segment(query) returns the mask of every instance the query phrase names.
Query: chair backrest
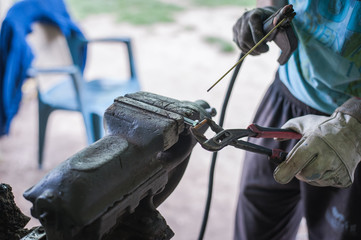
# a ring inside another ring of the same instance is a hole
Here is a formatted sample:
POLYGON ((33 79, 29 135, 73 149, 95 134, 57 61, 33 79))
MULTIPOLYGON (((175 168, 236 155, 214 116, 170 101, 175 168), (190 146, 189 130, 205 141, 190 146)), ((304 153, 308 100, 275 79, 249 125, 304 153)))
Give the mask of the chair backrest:
POLYGON ((71 65, 73 64, 70 52, 67 43, 66 39, 61 32, 59 28, 54 25, 43 23, 37 22, 32 25, 33 32, 27 36, 27 40, 30 44, 35 56, 33 64, 37 67, 50 67, 71 65), (55 58, 52 56, 58 56, 55 58))
MULTIPOLYGON (((32 33, 28 34, 27 41, 31 47, 35 57, 32 63, 32 66, 38 68, 47 68, 68 66, 73 65, 73 61, 66 38, 64 36, 58 27, 54 26, 54 25, 36 22, 32 26, 32 33)), ((42 91, 47 89, 58 82, 62 80, 65 76, 60 76, 56 74, 52 75, 39 75, 37 78, 39 90, 42 91)))
POLYGON ((75 65, 80 68, 81 70, 83 65, 84 67, 84 62, 86 58, 87 57, 83 55, 86 54, 86 51, 83 51, 84 46, 86 46, 86 39, 81 36, 78 35, 73 32, 66 38, 68 48, 70 51, 71 57, 74 65, 75 65))

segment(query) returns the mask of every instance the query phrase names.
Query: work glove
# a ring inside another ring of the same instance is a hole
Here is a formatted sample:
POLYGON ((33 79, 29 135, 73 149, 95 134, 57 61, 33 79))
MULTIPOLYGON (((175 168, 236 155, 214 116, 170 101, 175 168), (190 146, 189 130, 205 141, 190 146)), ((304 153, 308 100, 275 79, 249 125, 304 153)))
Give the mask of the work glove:
POLYGON ((329 117, 313 115, 308 115, 290 120, 281 128, 291 129, 303 135, 303 137, 288 154, 286 160, 277 167, 274 172, 274 178, 278 183, 285 184, 291 181, 294 176, 303 181, 315 186, 349 187, 352 184, 355 170, 361 158, 361 99, 351 99, 340 107, 329 117))
MULTIPOLYGON (((263 22, 274 13, 278 10, 272 7, 266 7, 264 8, 256 8, 252 10, 246 12, 238 19, 236 23, 233 27, 233 40, 242 51, 243 53, 247 53, 250 49, 266 35, 263 30, 263 22)), ((258 55, 267 52, 269 49, 268 45, 264 42, 258 46, 250 55, 258 55)))

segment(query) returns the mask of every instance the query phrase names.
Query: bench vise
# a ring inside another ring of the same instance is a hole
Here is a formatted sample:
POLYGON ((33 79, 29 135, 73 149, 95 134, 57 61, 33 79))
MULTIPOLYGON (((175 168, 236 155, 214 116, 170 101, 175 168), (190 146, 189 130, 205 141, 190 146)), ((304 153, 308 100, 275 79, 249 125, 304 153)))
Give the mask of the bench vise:
MULTIPOLYGON (((200 120, 211 117, 214 112, 206 102, 202 101, 190 102, 177 100, 146 92, 138 92, 117 98, 104 114, 104 125, 106 132, 106 136, 72 156, 47 174, 43 179, 24 193, 24 197, 32 202, 31 215, 38 219, 45 230, 47 240, 68 240, 159 239, 170 239, 174 234, 156 208, 168 197, 178 184, 186 168, 192 150, 196 142, 189 130, 190 126, 186 124, 184 118, 191 120, 200 120)), ((206 131, 207 126, 202 130, 206 131)))

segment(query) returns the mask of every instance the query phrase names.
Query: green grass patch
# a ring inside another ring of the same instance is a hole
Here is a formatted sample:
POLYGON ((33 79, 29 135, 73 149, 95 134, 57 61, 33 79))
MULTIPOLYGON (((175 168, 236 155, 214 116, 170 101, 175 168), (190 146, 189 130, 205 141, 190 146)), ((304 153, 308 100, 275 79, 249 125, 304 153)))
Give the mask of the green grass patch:
POLYGON ((173 22, 175 13, 183 10, 183 8, 174 4, 164 3, 158 0, 85 0, 67 0, 71 13, 78 19, 82 19, 91 15, 105 13, 109 13, 115 15, 117 20, 121 22, 128 22, 137 25, 146 25, 161 22, 173 22))
POLYGON ((220 6, 255 6, 256 4, 256 0, 192 0, 193 4, 203 6, 215 7, 220 6))
POLYGON ((234 52, 235 50, 234 44, 231 43, 233 42, 228 41, 218 37, 212 36, 207 36, 203 38, 205 42, 206 42, 215 46, 222 52, 229 53, 234 52))
MULTIPOLYGON (((70 11, 75 18, 80 20, 91 15, 106 13, 115 15, 117 20, 120 22, 128 22, 137 25, 149 25, 160 22, 174 22, 174 14, 185 9, 182 7, 176 4, 167 3, 161 0, 66 0, 70 11)), ((190 0, 190 9, 194 6, 206 6, 210 7, 229 6, 255 6, 257 0, 190 0)))

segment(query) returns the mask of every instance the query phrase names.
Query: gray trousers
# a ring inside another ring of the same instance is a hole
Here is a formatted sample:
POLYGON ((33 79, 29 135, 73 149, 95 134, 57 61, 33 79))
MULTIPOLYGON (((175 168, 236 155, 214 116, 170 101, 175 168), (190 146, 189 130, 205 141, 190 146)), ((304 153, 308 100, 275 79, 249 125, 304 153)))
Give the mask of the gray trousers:
MULTIPOLYGON (((240 187, 240 192, 236 215, 235 231, 234 240, 288 240, 295 239, 302 217, 306 218, 310 240, 318 240, 361 239, 361 167, 356 168, 355 180, 351 187, 344 189, 329 187, 315 187, 299 181, 295 178, 289 184, 283 185, 277 183, 273 178, 273 170, 277 166, 268 161, 267 156, 246 152, 240 187)), ((277 77, 270 87, 259 107, 253 122, 262 126, 271 127, 281 127, 288 119, 309 114, 325 115, 307 106, 292 96, 288 90, 277 77)), ((266 147, 282 149, 289 152, 297 141, 293 141, 279 142, 272 139, 250 139, 250 141, 266 147)))

